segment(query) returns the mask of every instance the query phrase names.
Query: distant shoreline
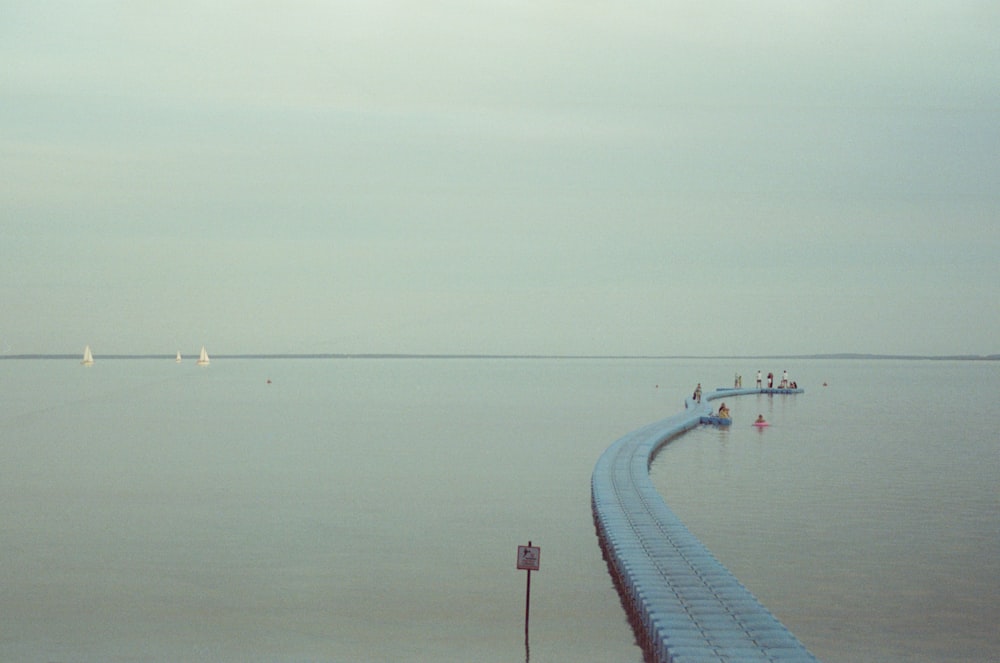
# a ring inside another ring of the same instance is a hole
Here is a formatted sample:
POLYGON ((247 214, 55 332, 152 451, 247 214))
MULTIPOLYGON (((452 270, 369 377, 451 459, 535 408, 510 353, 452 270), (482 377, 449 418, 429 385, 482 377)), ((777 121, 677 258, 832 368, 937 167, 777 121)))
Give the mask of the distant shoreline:
MULTIPOLYGON (((521 360, 742 360, 912 360, 939 361, 1000 361, 1000 354, 982 355, 901 355, 845 353, 798 355, 743 355, 721 356, 687 355, 560 355, 452 354, 361 353, 353 354, 320 353, 290 353, 286 354, 213 354, 212 359, 287 359, 431 359, 502 360, 506 359, 521 360)), ((79 354, 11 354, 0 356, 0 360, 67 359, 79 360, 79 354)), ((174 359, 176 354, 98 354, 98 359, 121 360, 144 359, 153 360, 174 359)))

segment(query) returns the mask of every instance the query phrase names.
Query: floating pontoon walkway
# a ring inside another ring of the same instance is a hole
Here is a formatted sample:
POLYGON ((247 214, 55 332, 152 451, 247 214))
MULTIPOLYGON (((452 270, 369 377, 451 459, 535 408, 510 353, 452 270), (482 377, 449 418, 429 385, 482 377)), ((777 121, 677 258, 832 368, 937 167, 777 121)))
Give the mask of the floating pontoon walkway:
POLYGON ((713 411, 709 402, 718 398, 760 393, 799 394, 802 389, 728 389, 717 390, 705 395, 700 404, 688 398, 685 411, 635 431, 615 442, 598 460, 592 478, 592 500, 598 536, 632 624, 649 658, 665 663, 750 661, 818 661, 711 553, 669 509, 653 485, 648 472, 654 453, 670 439, 696 426, 713 411))

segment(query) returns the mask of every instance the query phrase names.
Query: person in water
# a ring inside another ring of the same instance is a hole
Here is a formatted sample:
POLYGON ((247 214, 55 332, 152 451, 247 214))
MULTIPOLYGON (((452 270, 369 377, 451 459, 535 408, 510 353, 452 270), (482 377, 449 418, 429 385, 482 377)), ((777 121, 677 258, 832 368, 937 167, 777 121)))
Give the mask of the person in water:
POLYGON ((721 418, 726 419, 730 418, 730 411, 728 407, 723 403, 719 406, 718 417, 721 418))
POLYGON ((767 423, 762 414, 759 414, 757 419, 755 423, 759 424, 766 423, 767 423))

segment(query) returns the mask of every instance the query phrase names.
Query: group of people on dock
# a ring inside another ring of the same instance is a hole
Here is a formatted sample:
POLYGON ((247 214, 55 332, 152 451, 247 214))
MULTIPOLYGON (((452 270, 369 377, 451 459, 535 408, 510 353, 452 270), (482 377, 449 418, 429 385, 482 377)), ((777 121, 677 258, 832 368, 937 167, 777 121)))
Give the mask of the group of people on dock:
MULTIPOLYGON (((796 383, 790 380, 787 369, 782 372, 777 389, 797 389, 796 383)), ((723 401, 713 416, 723 420, 731 419, 730 410, 723 401)), ((702 399, 702 386, 699 382, 695 388, 692 397, 693 402, 701 404, 702 399)), ((762 371, 758 370, 756 374, 756 386, 759 390, 764 388, 764 379, 762 371)), ((766 388, 775 389, 775 376, 773 372, 769 372, 766 377, 767 381, 766 388)), ((734 379, 734 388, 742 388, 742 376, 736 372, 734 379)), ((755 426, 768 425, 763 415, 759 414, 754 422, 755 426)))
MULTIPOLYGON (((778 388, 784 389, 793 388, 791 389, 797 388, 796 383, 789 380, 787 368, 782 373, 778 388)), ((774 373, 770 372, 767 375, 767 388, 771 389, 775 387, 774 383, 775 377, 774 373)), ((758 369, 756 376, 756 388, 763 388, 762 372, 758 369)))
MULTIPOLYGON (((782 373, 777 385, 775 385, 775 374, 772 372, 767 373, 766 380, 766 389, 797 389, 797 384, 789 379, 787 368, 782 373)), ((714 416, 720 419, 731 419, 730 410, 723 402, 714 416)), ((695 388, 692 397, 693 402, 701 404, 702 399, 702 386, 699 382, 695 388)), ((764 388, 764 377, 761 370, 756 371, 756 386, 759 390, 764 388)), ((737 372, 734 377, 734 388, 738 389, 742 387, 742 376, 737 372)), ((768 425, 761 413, 753 424, 758 425, 768 425)))
MULTIPOLYGON (((777 387, 783 389, 790 388, 792 389, 797 388, 796 383, 789 380, 787 368, 783 372, 777 387)), ((775 387, 775 374, 770 371, 767 375, 767 388, 771 389, 775 387)), ((759 389, 764 387, 762 371, 758 370, 756 374, 756 387, 759 389)), ((742 388, 742 376, 738 372, 734 376, 734 388, 742 388)))

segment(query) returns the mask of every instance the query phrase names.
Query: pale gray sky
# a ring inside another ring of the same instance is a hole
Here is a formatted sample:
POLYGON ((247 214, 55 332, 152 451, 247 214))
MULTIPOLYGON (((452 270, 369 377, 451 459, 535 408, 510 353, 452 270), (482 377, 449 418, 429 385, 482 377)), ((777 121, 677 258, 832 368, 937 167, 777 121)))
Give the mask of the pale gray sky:
POLYGON ((996 353, 1000 319, 1000 5, 994 2, 696 2, 274 0, 146 2, 5 0, 0 15, 0 352, 76 352, 89 343, 97 354, 195 352, 203 343, 215 354, 289 352, 513 353, 548 354, 996 353))

